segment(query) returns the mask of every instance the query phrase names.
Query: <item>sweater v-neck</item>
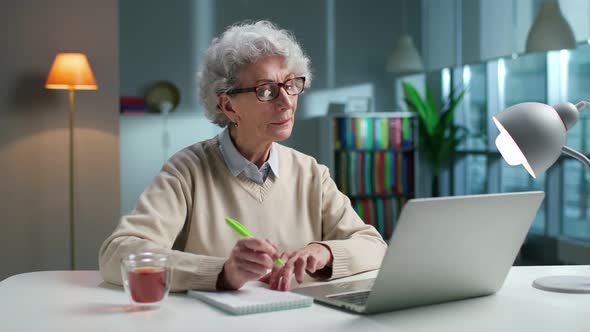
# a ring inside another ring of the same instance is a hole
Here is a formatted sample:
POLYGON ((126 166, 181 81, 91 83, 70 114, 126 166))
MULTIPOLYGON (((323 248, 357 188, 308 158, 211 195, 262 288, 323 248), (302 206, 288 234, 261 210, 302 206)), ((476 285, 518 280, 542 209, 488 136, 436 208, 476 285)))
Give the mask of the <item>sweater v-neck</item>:
MULTIPOLYGON (((262 185, 257 184, 256 182, 250 179, 242 172, 236 176, 232 174, 219 149, 218 144, 218 140, 217 136, 214 140, 214 144, 210 146, 214 150, 214 154, 217 160, 217 162, 223 164, 224 168, 226 172, 226 177, 232 178, 231 182, 232 181, 236 181, 239 185, 244 190, 260 203, 263 203, 265 199, 273 187, 273 186, 277 180, 277 178, 272 171, 271 171, 262 185)), ((279 153, 278 148, 276 153, 279 153)))

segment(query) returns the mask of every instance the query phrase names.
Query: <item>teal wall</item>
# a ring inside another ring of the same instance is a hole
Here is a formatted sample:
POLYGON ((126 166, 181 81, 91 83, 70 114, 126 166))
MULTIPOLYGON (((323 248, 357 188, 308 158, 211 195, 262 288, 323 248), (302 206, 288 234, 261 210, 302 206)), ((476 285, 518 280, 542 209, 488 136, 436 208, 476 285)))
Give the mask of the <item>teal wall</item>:
POLYGON ((120 124, 121 138, 121 188, 122 196, 121 213, 129 212, 141 192, 157 172, 166 158, 183 147, 216 134, 220 130, 207 121, 197 100, 197 72, 201 56, 213 37, 219 34, 228 26, 238 21, 267 19, 293 32, 311 59, 314 78, 311 89, 301 96, 296 125, 292 137, 283 143, 319 158, 318 130, 322 130, 316 118, 327 113, 329 102, 346 103, 349 97, 369 97, 373 99, 372 108, 377 111, 394 111, 394 75, 385 71, 386 61, 404 27, 414 36, 417 47, 421 45, 420 32, 421 26, 420 1, 408 1, 406 26, 402 20, 401 1, 305 0, 294 2, 255 0, 188 0, 164 2, 153 0, 120 0, 120 54, 122 95, 142 95, 145 88, 151 82, 164 79, 172 81, 179 87, 182 97, 179 109, 166 120, 159 116, 122 116, 120 124))

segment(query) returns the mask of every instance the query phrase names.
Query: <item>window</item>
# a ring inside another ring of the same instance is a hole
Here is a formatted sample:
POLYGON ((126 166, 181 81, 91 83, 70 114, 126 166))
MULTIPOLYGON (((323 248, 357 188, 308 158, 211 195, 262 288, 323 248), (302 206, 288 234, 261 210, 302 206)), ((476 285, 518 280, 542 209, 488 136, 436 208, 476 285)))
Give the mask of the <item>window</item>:
POLYGON ((486 179, 489 175, 487 166, 489 154, 487 149, 488 139, 487 129, 489 120, 487 106, 487 76, 486 63, 477 65, 468 65, 455 70, 455 75, 462 79, 463 86, 467 89, 462 102, 456 111, 456 121, 468 131, 468 135, 458 148, 458 152, 454 162, 454 173, 457 175, 453 183, 454 187, 452 191, 456 194, 481 194, 489 191, 486 179))
MULTIPOLYGON (((537 53, 524 56, 515 59, 503 60, 499 60, 501 66, 504 61, 504 76, 500 68, 498 78, 499 89, 503 92, 500 96, 498 104, 500 107, 492 113, 497 113, 506 107, 523 102, 535 101, 536 102, 547 103, 547 55, 543 53, 537 53)), ((546 191, 546 175, 544 174, 535 179, 530 176, 524 168, 520 166, 516 167, 510 166, 500 158, 500 176, 501 180, 500 189, 501 192, 509 192, 535 190, 542 190, 546 191)), ((545 199, 531 227, 531 232, 542 234, 546 233, 545 210, 545 199)), ((497 135, 497 131, 495 131, 493 141, 497 135)))
MULTIPOLYGON (((588 217, 590 212, 590 173, 580 161, 564 158, 563 168, 560 179, 563 184, 562 213, 562 220, 561 235, 582 240, 590 240, 590 221, 588 217)), ((562 71, 565 75, 561 80, 562 99, 575 103, 583 100, 590 101, 590 74, 590 45, 585 44, 572 51, 561 51, 560 56, 562 71)), ((581 111, 578 123, 568 131, 566 144, 570 147, 587 155, 590 155, 590 145, 588 140, 590 131, 590 115, 588 109, 581 111)))
MULTIPOLYGON (((546 197, 531 227, 531 233, 551 237, 571 238, 577 240, 590 241, 590 172, 580 161, 564 156, 545 173, 533 179, 522 166, 512 167, 505 163, 494 145, 498 132, 491 120, 492 115, 514 104, 532 101, 551 104, 568 101, 573 103, 590 100, 590 46, 585 44, 572 51, 565 51, 531 54, 512 59, 500 59, 481 64, 469 65, 426 74, 426 82, 435 87, 442 81, 442 89, 432 89, 439 93, 439 97, 445 95, 451 83, 456 87, 467 86, 468 90, 455 115, 456 124, 466 127, 470 134, 460 145, 454 157, 448 177, 440 191, 456 195, 541 190, 546 191, 546 197), (453 76, 447 80, 439 78, 449 74, 453 76)), ((566 144, 590 157, 590 110, 581 111, 578 123, 568 131, 566 144)))

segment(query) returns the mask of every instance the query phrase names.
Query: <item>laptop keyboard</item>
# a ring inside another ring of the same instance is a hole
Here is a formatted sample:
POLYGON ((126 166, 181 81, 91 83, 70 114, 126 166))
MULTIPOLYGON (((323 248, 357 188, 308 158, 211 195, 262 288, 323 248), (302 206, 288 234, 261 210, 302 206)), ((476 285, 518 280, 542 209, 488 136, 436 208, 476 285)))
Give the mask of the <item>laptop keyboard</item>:
POLYGON ((356 292, 352 293, 342 294, 327 296, 331 299, 334 299, 345 302, 357 305, 361 305, 361 306, 366 304, 370 291, 362 291, 360 292, 356 292))

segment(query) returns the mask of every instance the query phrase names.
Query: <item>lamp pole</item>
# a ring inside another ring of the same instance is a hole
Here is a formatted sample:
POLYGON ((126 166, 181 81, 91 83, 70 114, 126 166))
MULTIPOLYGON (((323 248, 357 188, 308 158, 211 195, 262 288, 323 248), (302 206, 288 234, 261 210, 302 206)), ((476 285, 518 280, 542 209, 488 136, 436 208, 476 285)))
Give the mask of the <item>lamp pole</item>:
POLYGON ((590 159, 589 159, 583 154, 573 149, 563 145, 562 149, 562 153, 563 153, 582 162, 586 168, 590 171, 590 159))
POLYGON ((70 85, 69 90, 69 214, 70 236, 70 265, 72 270, 75 270, 75 252, 74 248, 75 244, 75 238, 74 231, 75 233, 74 216, 74 87, 70 85))

